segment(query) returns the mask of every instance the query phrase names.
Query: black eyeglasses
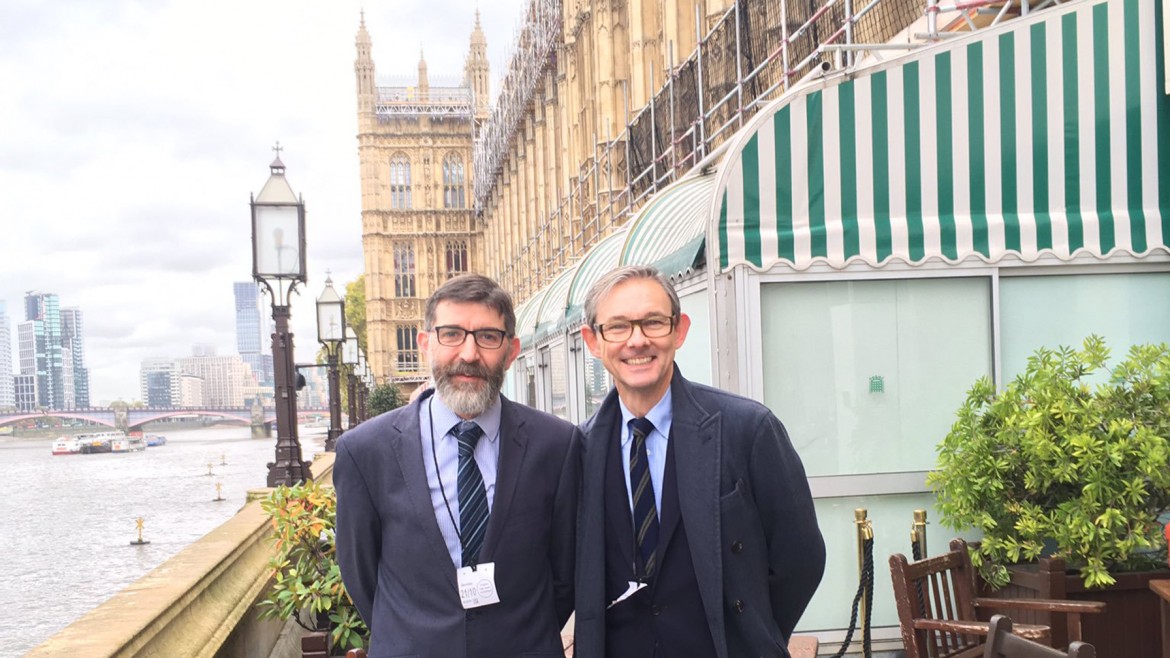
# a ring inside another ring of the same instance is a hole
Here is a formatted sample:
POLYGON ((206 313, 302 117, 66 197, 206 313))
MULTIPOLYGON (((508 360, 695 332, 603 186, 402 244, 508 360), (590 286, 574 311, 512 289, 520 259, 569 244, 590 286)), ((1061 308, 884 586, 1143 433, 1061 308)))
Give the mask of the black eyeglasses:
POLYGON ((489 329, 467 330, 461 327, 452 325, 434 327, 433 331, 439 344, 448 347, 457 347, 463 345, 468 335, 473 335, 476 345, 481 348, 494 350, 502 347, 507 336, 506 331, 495 329, 489 329))
POLYGON ((643 335, 648 338, 655 338, 667 336, 673 331, 675 321, 674 317, 658 316, 653 316, 640 320, 617 320, 594 326, 605 342, 623 342, 631 337, 635 326, 639 327, 643 335))

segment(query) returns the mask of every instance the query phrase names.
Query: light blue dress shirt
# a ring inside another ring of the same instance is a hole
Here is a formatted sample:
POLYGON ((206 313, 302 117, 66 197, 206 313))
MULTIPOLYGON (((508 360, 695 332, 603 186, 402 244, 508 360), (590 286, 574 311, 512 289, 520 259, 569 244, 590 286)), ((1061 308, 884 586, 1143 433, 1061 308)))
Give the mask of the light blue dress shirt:
MULTIPOLYGON (((655 428, 646 439, 648 461, 654 493, 657 515, 661 518, 661 499, 667 449, 672 419, 671 391, 669 387, 662 399, 646 414, 645 418, 652 422, 655 428)), ((622 418, 622 439, 621 444, 623 469, 631 511, 633 511, 632 493, 630 487, 630 447, 633 441, 633 434, 628 423, 635 417, 618 397, 622 418)))
MULTIPOLYGON (((419 415, 420 432, 427 480, 435 516, 455 568, 462 567, 462 549, 457 528, 460 513, 457 488, 458 470, 458 441, 452 431, 462 419, 445 405, 436 393, 420 406, 419 415), (431 421, 432 416, 434 421, 433 432, 431 421)), ((501 405, 499 397, 483 414, 473 419, 485 433, 476 444, 474 456, 483 478, 490 513, 493 507, 498 464, 501 405)))

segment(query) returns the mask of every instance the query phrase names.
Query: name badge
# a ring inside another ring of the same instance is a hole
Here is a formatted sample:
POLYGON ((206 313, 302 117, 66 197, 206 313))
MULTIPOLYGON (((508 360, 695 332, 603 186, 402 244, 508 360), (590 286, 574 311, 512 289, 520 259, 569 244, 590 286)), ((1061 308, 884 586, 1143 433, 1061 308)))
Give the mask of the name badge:
POLYGON ((494 563, 485 563, 477 565, 474 570, 470 567, 462 567, 457 570, 458 587, 463 608, 468 609, 485 606, 499 602, 494 576, 494 563))

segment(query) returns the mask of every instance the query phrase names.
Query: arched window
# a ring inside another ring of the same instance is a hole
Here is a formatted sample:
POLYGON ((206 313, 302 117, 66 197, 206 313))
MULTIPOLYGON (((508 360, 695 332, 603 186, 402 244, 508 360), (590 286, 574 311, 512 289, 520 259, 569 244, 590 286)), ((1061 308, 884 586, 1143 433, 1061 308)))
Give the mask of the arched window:
POLYGON ((464 173, 463 161, 457 154, 450 154, 444 158, 443 169, 444 208, 456 209, 465 207, 464 173))
POLYGON ((395 243, 393 248, 394 258, 394 270, 395 296, 401 298, 415 297, 415 265, 413 245, 409 243, 395 243))
POLYGON ((409 159, 404 155, 398 154, 393 157, 390 162, 390 183, 391 209, 411 209, 411 176, 409 159))
POLYGON ((467 241, 450 241, 446 243, 446 257, 447 279, 469 271, 468 254, 467 241))
POLYGON ((417 340, 417 327, 400 324, 397 328, 397 371, 402 372, 417 372, 419 368, 419 354, 417 340))

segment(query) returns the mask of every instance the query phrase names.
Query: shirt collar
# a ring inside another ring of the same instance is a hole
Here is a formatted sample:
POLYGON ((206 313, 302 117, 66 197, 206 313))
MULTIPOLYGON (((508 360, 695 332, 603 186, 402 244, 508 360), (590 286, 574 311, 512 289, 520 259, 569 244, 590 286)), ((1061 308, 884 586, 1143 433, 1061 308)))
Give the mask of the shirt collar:
MULTIPOLYGON (((436 393, 430 397, 431 403, 431 410, 434 420, 433 430, 437 433, 441 431, 445 437, 455 425, 463 420, 444 403, 440 396, 436 393)), ((484 432, 484 437, 493 443, 498 440, 502 405, 498 395, 493 403, 480 415, 469 420, 476 422, 484 432)))
MULTIPOLYGON (((656 432, 668 439, 668 435, 661 430, 669 425, 672 419, 672 397, 670 388, 667 388, 666 393, 645 416, 654 426, 656 432)), ((618 401, 622 418, 622 447, 626 447, 632 438, 632 434, 629 430, 629 421, 635 418, 633 414, 618 396, 618 401)))

